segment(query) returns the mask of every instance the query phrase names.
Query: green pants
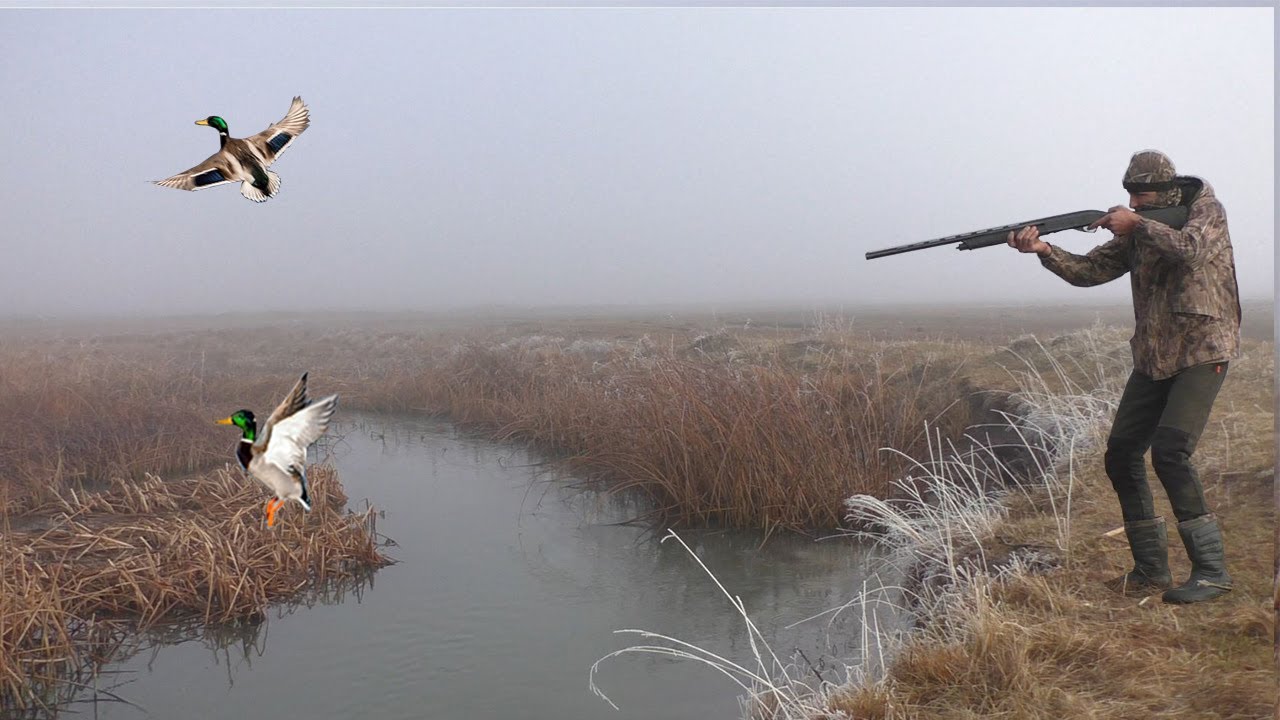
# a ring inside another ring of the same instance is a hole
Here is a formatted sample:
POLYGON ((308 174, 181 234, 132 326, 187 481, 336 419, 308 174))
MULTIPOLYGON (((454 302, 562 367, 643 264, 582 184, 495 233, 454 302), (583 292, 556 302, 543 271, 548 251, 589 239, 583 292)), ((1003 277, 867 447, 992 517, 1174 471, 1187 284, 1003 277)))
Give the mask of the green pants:
POLYGON ((1208 420, 1212 407, 1226 374, 1227 362, 1195 366, 1164 380, 1156 381, 1135 370, 1129 378, 1118 407, 1109 438, 1105 459, 1106 470, 1119 499, 1125 522, 1154 519, 1153 500, 1146 476, 1145 453, 1150 448, 1152 465, 1168 496, 1178 521, 1185 521, 1208 513, 1201 484, 1190 459, 1208 420))

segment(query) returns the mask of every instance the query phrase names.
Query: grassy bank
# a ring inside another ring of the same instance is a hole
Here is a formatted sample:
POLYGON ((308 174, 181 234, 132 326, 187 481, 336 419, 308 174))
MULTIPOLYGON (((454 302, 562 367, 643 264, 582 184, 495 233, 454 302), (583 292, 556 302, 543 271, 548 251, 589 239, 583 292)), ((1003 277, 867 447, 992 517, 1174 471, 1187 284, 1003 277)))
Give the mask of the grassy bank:
MULTIPOLYGON (((904 565, 929 568, 936 582, 919 587, 915 607, 924 607, 920 631, 905 638, 883 638, 892 659, 883 678, 827 689, 823 706, 861 718, 1268 718, 1276 711, 1277 677, 1272 655, 1273 615, 1271 611, 1274 449, 1274 347, 1269 343, 1247 342, 1245 357, 1234 364, 1195 457, 1210 504, 1221 520, 1235 591, 1212 603, 1181 607, 1117 596, 1101 584, 1132 567, 1114 495, 1102 470, 1103 440, 1124 373, 1124 333, 1094 331, 1089 338, 1077 333, 1024 358, 1006 357, 1008 367, 1022 367, 1021 378, 1010 374, 1029 439, 1044 437, 1053 440, 1052 462, 1030 477, 1031 486, 947 517, 923 506, 886 512, 864 499, 851 503, 855 515, 875 517, 893 529, 879 540, 895 546, 904 565), (949 532, 977 524, 981 532, 949 532)), ((1170 558, 1176 582, 1190 572, 1184 549, 1171 528, 1170 558)), ((1173 517, 1152 472, 1158 512, 1173 517)), ((941 470, 935 478, 940 486, 952 486, 941 470)))
POLYGON ((166 624, 198 622, 203 625, 263 621, 268 606, 329 585, 356 582, 386 561, 375 544, 375 513, 348 514, 340 483, 331 468, 320 466, 311 469, 313 512, 289 513, 276 529, 267 529, 262 519, 263 491, 239 478, 239 471, 222 470, 169 481, 150 475, 139 481, 117 479, 100 491, 68 490, 22 516, 6 519, 0 551, 0 708, 32 710, 53 706, 75 690, 102 664, 119 658, 130 634, 145 633, 166 624))

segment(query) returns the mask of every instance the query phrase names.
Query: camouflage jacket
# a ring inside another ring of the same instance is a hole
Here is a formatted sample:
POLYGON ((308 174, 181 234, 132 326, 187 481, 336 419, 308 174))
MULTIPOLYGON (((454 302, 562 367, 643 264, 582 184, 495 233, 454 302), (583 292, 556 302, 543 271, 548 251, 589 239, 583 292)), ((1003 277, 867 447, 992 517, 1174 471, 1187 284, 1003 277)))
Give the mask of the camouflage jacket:
POLYGON ((1130 342, 1136 370, 1156 380, 1166 379, 1191 366, 1237 358, 1240 353, 1240 307, 1233 254, 1225 213, 1209 184, 1198 178, 1178 177, 1183 189, 1183 204, 1189 205, 1188 219, 1180 231, 1145 217, 1130 235, 1116 237, 1081 256, 1052 245, 1050 255, 1041 258, 1042 265, 1075 286, 1087 287, 1108 282, 1129 272, 1136 326, 1130 342))

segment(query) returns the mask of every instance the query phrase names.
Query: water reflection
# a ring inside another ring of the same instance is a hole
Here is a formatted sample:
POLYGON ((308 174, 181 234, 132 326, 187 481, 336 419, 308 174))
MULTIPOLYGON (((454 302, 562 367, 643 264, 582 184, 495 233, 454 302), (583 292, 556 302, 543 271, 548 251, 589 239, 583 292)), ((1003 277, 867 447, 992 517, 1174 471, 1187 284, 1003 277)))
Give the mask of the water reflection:
POLYGON ((7 718, 52 719, 68 714, 83 714, 86 705, 94 717, 114 716, 111 706, 120 704, 141 716, 148 714, 146 708, 130 700, 132 686, 143 674, 155 672, 158 663, 165 661, 168 649, 180 645, 189 651, 202 650, 230 688, 234 688, 238 674, 253 672, 253 661, 266 655, 272 618, 279 619, 323 605, 360 604, 364 593, 374 588, 375 570, 352 577, 328 582, 271 607, 267 615, 248 618, 226 623, 208 624, 196 619, 163 624, 139 631, 128 621, 100 620, 77 630, 86 640, 79 645, 83 650, 82 663, 57 686, 42 694, 43 707, 31 707, 24 711, 6 707, 0 716, 7 718))

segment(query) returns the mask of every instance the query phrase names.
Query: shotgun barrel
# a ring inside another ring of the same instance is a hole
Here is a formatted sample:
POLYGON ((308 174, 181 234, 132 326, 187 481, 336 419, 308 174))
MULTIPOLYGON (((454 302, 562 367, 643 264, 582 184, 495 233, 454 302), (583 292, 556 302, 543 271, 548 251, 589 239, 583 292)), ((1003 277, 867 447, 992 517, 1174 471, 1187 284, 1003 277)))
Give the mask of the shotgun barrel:
MULTIPOLYGON (((1083 210, 920 242, 867 252, 867 260, 956 243, 959 250, 971 250, 1006 243, 1008 233, 1032 225, 1037 226, 1042 236, 1070 229, 1083 230, 1108 213, 1097 210, 1083 210)), ((1170 207, 1138 210, 1137 214, 1180 230, 1186 221, 1188 213, 1187 206, 1178 205, 1170 207)))

